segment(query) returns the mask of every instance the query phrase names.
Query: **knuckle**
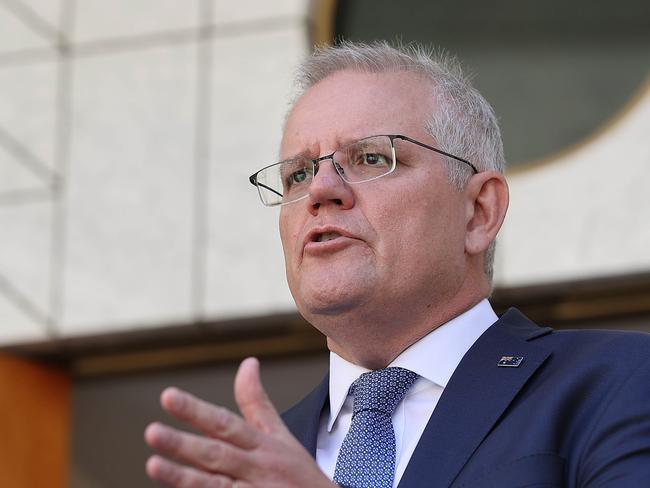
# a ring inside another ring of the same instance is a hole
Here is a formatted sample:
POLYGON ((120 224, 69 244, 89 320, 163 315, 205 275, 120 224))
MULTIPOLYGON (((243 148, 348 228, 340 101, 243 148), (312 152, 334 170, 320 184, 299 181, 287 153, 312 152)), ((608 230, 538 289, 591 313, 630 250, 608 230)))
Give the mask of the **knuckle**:
POLYGON ((204 480, 197 476, 192 476, 187 479, 186 483, 182 485, 182 488, 204 488, 208 485, 204 482, 204 480))
POLYGON ((204 448, 201 456, 205 467, 212 471, 216 471, 220 470, 223 466, 224 457, 223 454, 224 449, 217 443, 210 443, 204 448))
POLYGON ((214 412, 212 425, 213 433, 216 436, 228 439, 235 435, 237 430, 236 425, 237 424, 236 420, 231 412, 225 408, 218 406, 214 412))
POLYGON ((217 475, 210 477, 210 481, 209 486, 211 488, 230 488, 232 485, 232 480, 223 476, 217 475))
POLYGON ((232 448, 222 449, 221 460, 222 466, 226 467, 228 470, 230 472, 239 470, 241 460, 236 451, 232 448))
POLYGON ((241 464, 241 459, 235 449, 217 442, 215 442, 206 447, 202 455, 204 467, 215 473, 238 471, 241 464))
POLYGON ((182 437, 177 433, 172 431, 164 438, 164 443, 167 451, 175 454, 179 452, 182 448, 182 437))
POLYGON ((183 484, 179 485, 179 488, 207 488, 215 485, 211 482, 211 477, 203 473, 195 471, 188 470, 187 476, 183 479, 183 484))
POLYGON ((220 430, 227 426, 229 422, 228 421, 228 411, 224 407, 216 406, 213 412, 213 426, 215 430, 220 430))

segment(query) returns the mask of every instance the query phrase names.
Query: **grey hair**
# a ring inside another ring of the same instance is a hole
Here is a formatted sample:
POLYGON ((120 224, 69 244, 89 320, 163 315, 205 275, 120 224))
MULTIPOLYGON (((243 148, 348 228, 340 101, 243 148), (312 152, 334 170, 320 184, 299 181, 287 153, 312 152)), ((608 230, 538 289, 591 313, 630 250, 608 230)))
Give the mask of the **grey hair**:
MULTIPOLYGON (((296 90, 294 102, 311 87, 335 73, 344 70, 352 70, 365 73, 400 72, 410 72, 422 77, 430 82, 436 110, 432 114, 425 127, 442 150, 471 161, 479 171, 494 170, 503 173, 505 169, 505 161, 501 136, 496 116, 491 106, 471 84, 457 60, 443 52, 413 44, 395 47, 384 41, 369 44, 344 41, 336 46, 327 46, 319 48, 299 66, 295 80, 296 90)), ((449 180, 460 192, 471 176, 466 166, 450 158, 444 157, 449 180)), ((492 282, 495 245, 493 241, 485 253, 485 273, 492 282)))

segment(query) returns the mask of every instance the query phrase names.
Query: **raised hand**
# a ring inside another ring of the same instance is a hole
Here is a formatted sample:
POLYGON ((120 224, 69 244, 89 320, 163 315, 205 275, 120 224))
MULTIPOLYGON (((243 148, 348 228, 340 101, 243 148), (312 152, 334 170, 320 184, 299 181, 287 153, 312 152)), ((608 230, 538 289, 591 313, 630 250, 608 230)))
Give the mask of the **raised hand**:
POLYGON ((160 423, 150 423, 145 432, 145 441, 164 456, 154 455, 146 462, 146 473, 153 479, 175 488, 196 488, 200 487, 231 488, 275 487, 280 488, 300 487, 331 488, 336 487, 320 470, 311 456, 288 431, 268 397, 260 381, 259 362, 254 358, 248 358, 241 363, 235 379, 235 398, 243 418, 227 409, 206 402, 176 388, 166 388, 161 395, 161 405, 168 413, 192 426, 202 434, 197 434, 181 431, 160 423))

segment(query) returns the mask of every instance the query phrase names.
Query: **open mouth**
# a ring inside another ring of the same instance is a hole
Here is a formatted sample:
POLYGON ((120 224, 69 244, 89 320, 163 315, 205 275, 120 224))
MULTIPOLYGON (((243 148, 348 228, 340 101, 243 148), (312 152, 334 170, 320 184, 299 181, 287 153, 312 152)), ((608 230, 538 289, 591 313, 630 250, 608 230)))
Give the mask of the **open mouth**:
POLYGON ((313 241, 316 242, 324 242, 335 239, 342 236, 337 232, 323 232, 325 233, 316 234, 314 237, 313 241))

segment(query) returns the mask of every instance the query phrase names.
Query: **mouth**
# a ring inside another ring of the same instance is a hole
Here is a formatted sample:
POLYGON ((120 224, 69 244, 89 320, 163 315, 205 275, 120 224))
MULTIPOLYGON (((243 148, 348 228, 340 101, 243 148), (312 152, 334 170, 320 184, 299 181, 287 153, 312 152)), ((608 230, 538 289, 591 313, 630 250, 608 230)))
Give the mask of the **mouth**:
POLYGON ((315 228, 308 234, 303 242, 303 253, 307 253, 311 255, 326 254, 338 251, 358 241, 358 239, 343 229, 331 226, 315 228))
POLYGON ((343 236, 340 233, 336 232, 324 232, 322 233, 317 233, 313 235, 311 241, 314 242, 326 242, 343 236))

